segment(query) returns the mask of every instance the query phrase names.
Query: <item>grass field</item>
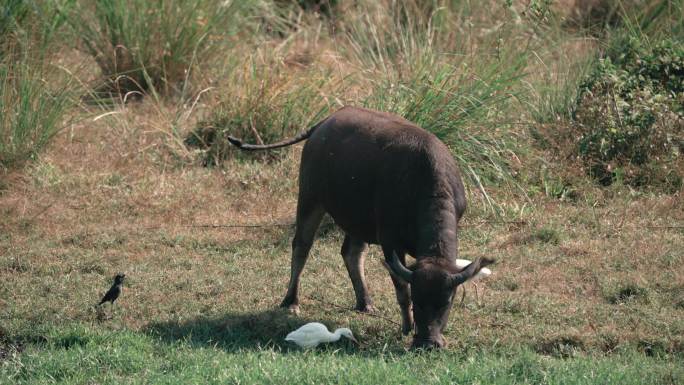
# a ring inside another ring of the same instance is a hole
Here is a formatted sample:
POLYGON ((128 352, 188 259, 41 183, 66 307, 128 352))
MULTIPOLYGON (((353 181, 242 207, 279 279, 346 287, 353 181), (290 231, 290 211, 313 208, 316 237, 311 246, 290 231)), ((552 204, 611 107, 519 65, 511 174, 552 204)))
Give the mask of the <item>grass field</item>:
MULTIPOLYGON (((110 18, 97 19, 81 1, 77 20, 66 2, 55 2, 66 20, 43 20, 51 40, 46 49, 46 32, 11 28, 12 49, 2 52, 0 178, 0 384, 255 383, 421 384, 426 383, 533 384, 684 384, 684 203, 681 190, 665 192, 618 182, 605 187, 587 175, 571 148, 559 150, 573 134, 572 108, 579 84, 610 36, 570 23, 572 6, 562 1, 547 9, 535 2, 504 7, 501 2, 360 2, 329 16, 271 1, 224 9, 211 20, 203 12, 221 2, 197 0, 202 5, 190 21, 171 6, 166 17, 203 38, 202 43, 164 44, 173 34, 152 34, 153 44, 135 44, 146 36, 136 15, 113 18, 127 8, 107 8, 110 18), (323 222, 302 279, 301 315, 296 316, 277 308, 287 287, 301 145, 269 155, 242 155, 203 134, 218 129, 258 142, 288 136, 346 103, 401 113, 439 135, 452 149, 465 177, 469 204, 460 232, 460 254, 469 260, 481 256, 497 258, 491 277, 479 283, 479 304, 469 283, 464 306, 454 306, 446 333, 448 348, 429 352, 409 351, 410 338, 401 336, 399 307, 378 246, 367 251, 366 274, 376 313, 354 313, 354 294, 339 251, 344 237, 329 219, 323 222), (110 41, 96 41, 102 52, 94 55, 73 37, 88 23, 87 39, 99 39, 97 20, 118 20, 136 26, 119 30, 134 47, 178 47, 179 52, 126 53, 127 72, 142 88, 127 94, 131 82, 115 83, 122 62, 103 67, 110 41), (284 342, 285 334, 314 319, 331 327, 350 327, 362 346, 341 342, 305 352, 284 342), (128 275, 122 296, 113 307, 93 308, 118 271, 128 275), (31 75, 26 87, 11 88, 17 73, 31 75), (31 84, 49 90, 32 100, 31 84), (187 146, 192 131, 199 147, 187 146), (50 116, 29 115, 41 107, 50 116)), ((682 12, 680 2, 665 2, 682 12)))

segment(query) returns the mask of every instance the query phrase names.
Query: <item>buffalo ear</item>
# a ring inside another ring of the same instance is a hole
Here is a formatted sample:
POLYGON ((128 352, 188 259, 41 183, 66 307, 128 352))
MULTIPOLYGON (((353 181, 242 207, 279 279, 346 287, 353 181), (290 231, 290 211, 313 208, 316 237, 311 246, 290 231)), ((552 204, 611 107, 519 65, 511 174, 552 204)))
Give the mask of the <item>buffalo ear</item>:
POLYGON ((388 270, 390 274, 408 283, 411 283, 413 279, 413 272, 404 266, 399 260, 397 254, 393 251, 390 259, 382 261, 383 266, 388 270))
POLYGON ((495 261, 494 259, 486 258, 479 258, 467 266, 460 272, 455 274, 450 274, 449 279, 451 287, 455 288, 459 285, 465 282, 473 277, 484 267, 494 263, 495 261))

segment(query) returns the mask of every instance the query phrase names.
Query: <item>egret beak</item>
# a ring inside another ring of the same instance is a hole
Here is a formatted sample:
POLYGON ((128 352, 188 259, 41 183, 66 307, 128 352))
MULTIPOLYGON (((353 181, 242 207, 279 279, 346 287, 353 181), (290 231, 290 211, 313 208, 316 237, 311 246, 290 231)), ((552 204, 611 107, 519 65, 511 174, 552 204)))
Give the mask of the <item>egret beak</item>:
POLYGON ((356 344, 360 346, 362 345, 355 337, 351 336, 348 338, 356 344))

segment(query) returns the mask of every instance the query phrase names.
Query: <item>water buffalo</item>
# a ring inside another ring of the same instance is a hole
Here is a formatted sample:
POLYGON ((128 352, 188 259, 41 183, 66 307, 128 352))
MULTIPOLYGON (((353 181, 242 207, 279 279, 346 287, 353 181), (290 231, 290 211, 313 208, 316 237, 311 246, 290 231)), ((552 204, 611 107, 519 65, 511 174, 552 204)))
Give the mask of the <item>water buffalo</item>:
POLYGON ((296 137, 269 145, 244 144, 238 139, 229 136, 230 143, 244 150, 258 150, 282 147, 307 139, 301 158, 295 234, 292 245, 291 276, 287 293, 281 305, 297 313, 299 280, 322 217, 327 212, 345 233, 341 252, 356 294, 356 310, 372 311, 372 304, 365 281, 363 253, 368 244, 380 244, 385 257, 384 265, 391 273, 402 315, 402 332, 407 335, 416 323, 413 347, 441 347, 445 345, 443 334, 457 286, 474 276, 481 268, 495 261, 485 258, 479 259, 462 270, 453 264, 458 254, 458 223, 466 207, 464 188, 455 162, 449 150, 437 137, 403 118, 391 114, 353 107, 344 107, 296 137), (410 268, 406 267, 406 253, 418 261, 410 268))

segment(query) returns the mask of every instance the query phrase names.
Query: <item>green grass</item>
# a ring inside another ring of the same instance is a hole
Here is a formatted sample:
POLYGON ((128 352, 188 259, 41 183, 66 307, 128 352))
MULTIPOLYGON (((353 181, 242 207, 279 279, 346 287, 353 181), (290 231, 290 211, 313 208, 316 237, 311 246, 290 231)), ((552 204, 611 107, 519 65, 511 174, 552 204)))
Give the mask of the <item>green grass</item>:
POLYGON ((273 346, 245 348, 217 345, 212 341, 199 342, 190 340, 164 341, 147 334, 128 331, 98 331, 94 326, 74 326, 67 328, 57 328, 47 331, 43 339, 23 346, 21 352, 0 365, 0 381, 15 384, 91 383, 112 384, 126 383, 185 384, 192 383, 223 384, 227 383, 300 384, 338 383, 343 384, 437 384, 468 383, 507 384, 591 384, 603 383, 638 384, 676 384, 684 380, 684 368, 666 357, 653 357, 627 352, 604 357, 581 356, 571 359, 542 356, 524 349, 426 353, 361 351, 343 346, 332 346, 311 351, 304 351, 273 346))

